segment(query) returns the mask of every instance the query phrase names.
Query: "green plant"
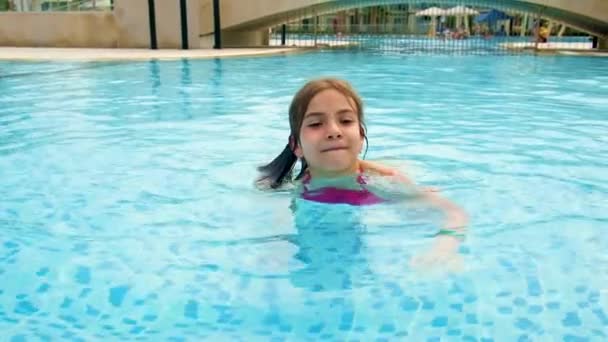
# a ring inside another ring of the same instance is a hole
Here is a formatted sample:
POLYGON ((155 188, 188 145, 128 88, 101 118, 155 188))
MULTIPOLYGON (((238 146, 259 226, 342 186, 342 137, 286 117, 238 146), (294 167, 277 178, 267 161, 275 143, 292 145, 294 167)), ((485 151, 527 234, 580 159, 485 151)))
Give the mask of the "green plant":
POLYGON ((9 0, 0 0, 0 11, 7 11, 9 8, 9 0))

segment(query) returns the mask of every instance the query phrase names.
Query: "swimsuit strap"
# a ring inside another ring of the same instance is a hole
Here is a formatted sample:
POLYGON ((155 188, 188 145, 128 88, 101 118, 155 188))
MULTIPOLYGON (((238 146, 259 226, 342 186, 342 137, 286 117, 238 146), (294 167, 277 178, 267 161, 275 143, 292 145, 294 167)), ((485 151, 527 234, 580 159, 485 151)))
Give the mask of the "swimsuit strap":
POLYGON ((305 192, 309 191, 306 185, 310 182, 311 178, 311 176, 308 170, 306 170, 302 180, 302 185, 304 189, 305 192))
POLYGON ((362 185, 366 184, 366 182, 363 175, 363 171, 362 167, 359 167, 359 169, 357 177, 357 182, 362 185))
POLYGON ((302 180, 302 183, 306 184, 310 182, 311 178, 310 172, 307 170, 306 170, 302 180))

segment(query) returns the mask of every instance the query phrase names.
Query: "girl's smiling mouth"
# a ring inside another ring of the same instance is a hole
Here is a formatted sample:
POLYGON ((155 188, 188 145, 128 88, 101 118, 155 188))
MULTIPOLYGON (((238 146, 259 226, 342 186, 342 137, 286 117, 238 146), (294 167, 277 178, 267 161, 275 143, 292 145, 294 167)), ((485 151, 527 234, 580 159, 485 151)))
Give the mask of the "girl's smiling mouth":
POLYGON ((322 153, 327 152, 335 151, 340 150, 346 150, 349 148, 345 146, 335 146, 337 147, 332 147, 321 150, 322 153))

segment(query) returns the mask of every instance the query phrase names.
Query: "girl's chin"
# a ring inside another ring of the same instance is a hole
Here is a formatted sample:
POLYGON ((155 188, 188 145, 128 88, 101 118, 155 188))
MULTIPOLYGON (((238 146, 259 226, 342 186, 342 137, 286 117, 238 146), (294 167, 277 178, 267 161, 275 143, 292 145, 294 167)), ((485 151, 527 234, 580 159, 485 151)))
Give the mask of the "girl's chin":
POLYGON ((334 163, 328 163, 323 165, 316 169, 321 173, 342 173, 347 174, 355 170, 356 166, 351 162, 338 163, 332 162, 334 163))

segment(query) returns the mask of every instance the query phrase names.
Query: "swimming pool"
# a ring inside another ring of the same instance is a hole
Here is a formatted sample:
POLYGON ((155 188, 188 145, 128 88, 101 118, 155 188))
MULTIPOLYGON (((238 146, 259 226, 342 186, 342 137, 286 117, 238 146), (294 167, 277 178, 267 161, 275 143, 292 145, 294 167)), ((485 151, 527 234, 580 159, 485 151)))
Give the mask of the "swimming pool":
POLYGON ((6 339, 131 340, 256 340, 561 341, 602 341, 608 339, 608 214, 608 134, 608 62, 607 58, 511 56, 417 56, 339 51, 256 58, 110 63, 0 63, 0 330, 6 339), (447 273, 411 269, 409 260, 429 248, 438 223, 433 212, 386 204, 362 209, 301 203, 294 216, 289 192, 261 193, 254 189, 255 167, 270 160, 287 144, 287 108, 294 92, 309 78, 322 75, 345 77, 359 90, 365 102, 369 137, 368 159, 386 161, 406 169, 420 184, 440 187, 443 194, 463 206, 471 217, 470 233, 460 251, 465 263, 461 272, 447 273))

